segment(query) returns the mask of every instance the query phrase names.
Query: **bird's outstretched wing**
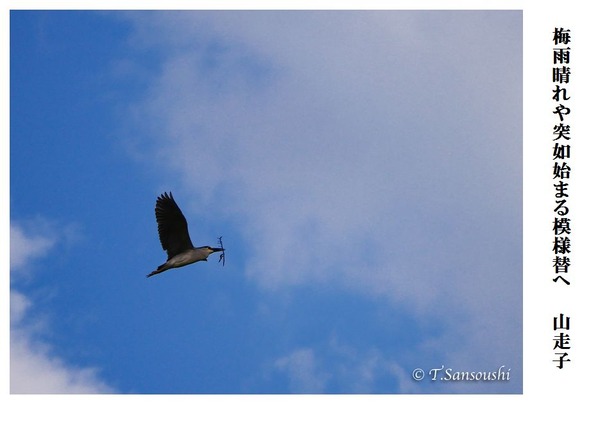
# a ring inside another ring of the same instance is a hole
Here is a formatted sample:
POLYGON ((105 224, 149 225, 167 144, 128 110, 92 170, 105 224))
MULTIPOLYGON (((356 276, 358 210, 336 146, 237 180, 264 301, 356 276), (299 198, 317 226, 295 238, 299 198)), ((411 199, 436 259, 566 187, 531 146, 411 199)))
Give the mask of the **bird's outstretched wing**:
POLYGON ((158 226, 159 237, 162 247, 167 253, 169 259, 176 255, 193 247, 188 230, 187 222, 183 214, 173 198, 172 193, 164 193, 158 197, 156 202, 155 213, 158 226))

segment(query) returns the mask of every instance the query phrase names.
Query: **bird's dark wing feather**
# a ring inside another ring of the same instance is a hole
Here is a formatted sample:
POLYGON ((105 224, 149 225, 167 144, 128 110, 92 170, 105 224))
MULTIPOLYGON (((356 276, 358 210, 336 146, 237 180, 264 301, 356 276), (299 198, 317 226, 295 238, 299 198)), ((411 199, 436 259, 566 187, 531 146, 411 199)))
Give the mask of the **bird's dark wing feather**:
POLYGON ((169 259, 176 255, 193 247, 188 230, 187 222, 183 214, 173 198, 172 193, 164 193, 158 197, 156 202, 155 213, 158 226, 159 237, 162 247, 167 253, 169 259))

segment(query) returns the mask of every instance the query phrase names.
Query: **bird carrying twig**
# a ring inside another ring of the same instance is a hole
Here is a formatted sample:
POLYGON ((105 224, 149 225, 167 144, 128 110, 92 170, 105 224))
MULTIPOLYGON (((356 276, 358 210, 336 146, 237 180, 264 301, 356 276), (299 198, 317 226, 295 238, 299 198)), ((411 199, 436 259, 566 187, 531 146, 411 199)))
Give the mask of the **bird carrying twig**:
POLYGON ((187 221, 174 199, 172 193, 167 194, 166 191, 156 199, 155 214, 158 227, 159 239, 162 247, 167 253, 168 258, 166 262, 146 276, 149 277, 170 269, 185 266, 200 261, 206 261, 210 254, 217 252, 221 252, 221 258, 224 264, 224 250, 221 238, 219 238, 220 246, 216 248, 208 246, 194 247, 191 241, 188 230, 187 221))

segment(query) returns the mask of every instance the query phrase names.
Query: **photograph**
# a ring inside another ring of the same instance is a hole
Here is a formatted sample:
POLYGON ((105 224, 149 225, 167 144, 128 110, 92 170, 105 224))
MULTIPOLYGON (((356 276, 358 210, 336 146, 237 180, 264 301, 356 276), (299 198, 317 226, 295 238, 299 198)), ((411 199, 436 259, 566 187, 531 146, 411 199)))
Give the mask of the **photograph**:
POLYGON ((11 11, 11 393, 272 394, 522 393, 522 11, 11 11))

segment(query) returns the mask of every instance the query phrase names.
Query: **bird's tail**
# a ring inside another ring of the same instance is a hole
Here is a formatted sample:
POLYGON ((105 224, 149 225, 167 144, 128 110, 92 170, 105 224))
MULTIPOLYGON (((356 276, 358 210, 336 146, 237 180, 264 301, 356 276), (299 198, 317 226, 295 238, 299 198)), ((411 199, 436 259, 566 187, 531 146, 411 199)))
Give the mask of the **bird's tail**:
POLYGON ((169 268, 166 268, 166 263, 161 265, 156 269, 149 274, 145 276, 148 278, 159 273, 163 272, 169 268))

